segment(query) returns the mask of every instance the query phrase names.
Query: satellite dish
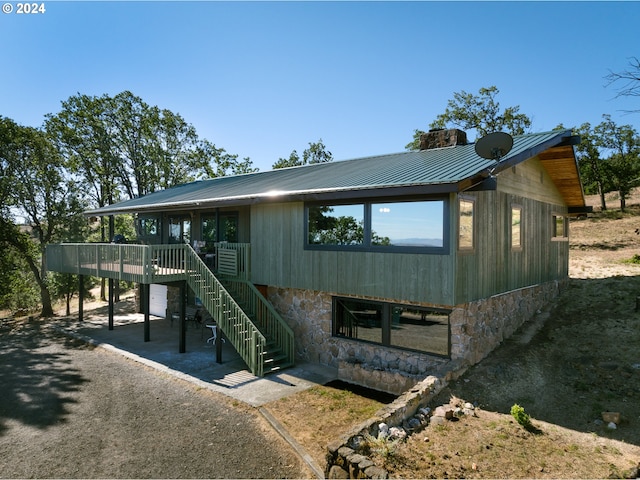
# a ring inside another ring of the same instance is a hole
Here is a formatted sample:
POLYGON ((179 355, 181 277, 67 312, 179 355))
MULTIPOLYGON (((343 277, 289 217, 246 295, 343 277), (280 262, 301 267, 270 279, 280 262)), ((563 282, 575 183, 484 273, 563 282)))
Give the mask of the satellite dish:
POLYGON ((495 132, 487 135, 478 140, 475 145, 475 151, 482 158, 494 160, 499 162, 501 158, 508 154, 513 145, 513 139, 509 134, 502 132, 495 132))

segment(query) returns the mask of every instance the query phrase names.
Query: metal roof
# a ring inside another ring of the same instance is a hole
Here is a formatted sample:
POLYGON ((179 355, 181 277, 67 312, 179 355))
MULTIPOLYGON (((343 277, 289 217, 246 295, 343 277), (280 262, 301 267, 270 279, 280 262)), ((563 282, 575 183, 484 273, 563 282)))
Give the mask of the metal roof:
MULTIPOLYGON (((439 193, 464 190, 483 180, 497 163, 477 156, 473 144, 468 144, 420 151, 412 151, 253 173, 192 182, 87 212, 87 215, 100 215, 185 208, 191 209, 206 208, 224 205, 307 199, 350 198, 372 196, 388 196, 406 193, 439 193)), ((502 158, 496 172, 514 165, 564 142, 571 131, 554 131, 550 132, 523 135, 514 137, 514 145, 509 154, 502 158)))

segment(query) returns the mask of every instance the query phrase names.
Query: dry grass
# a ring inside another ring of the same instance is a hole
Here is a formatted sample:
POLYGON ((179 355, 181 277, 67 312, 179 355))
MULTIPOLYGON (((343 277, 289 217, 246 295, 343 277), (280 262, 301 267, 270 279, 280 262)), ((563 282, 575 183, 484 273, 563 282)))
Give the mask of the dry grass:
POLYGON ((365 397, 346 389, 329 386, 317 386, 289 397, 265 406, 308 452, 320 466, 324 466, 327 444, 338 437, 346 426, 355 425, 373 416, 384 404, 377 400, 365 397))

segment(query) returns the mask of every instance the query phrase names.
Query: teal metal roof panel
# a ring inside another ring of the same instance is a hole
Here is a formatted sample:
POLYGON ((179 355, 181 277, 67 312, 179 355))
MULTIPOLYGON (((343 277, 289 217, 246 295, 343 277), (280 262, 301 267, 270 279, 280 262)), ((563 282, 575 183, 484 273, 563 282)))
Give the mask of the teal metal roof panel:
MULTIPOLYGON (((185 207, 195 208, 202 206, 246 201, 267 201, 279 198, 285 200, 289 197, 322 193, 386 189, 395 187, 430 186, 455 185, 489 170, 496 166, 494 161, 481 158, 475 153, 474 144, 419 151, 412 151, 318 164, 198 181, 182 185, 88 212, 89 216, 115 213, 185 207)), ((501 164, 513 165, 561 142, 563 137, 569 134, 565 130, 544 133, 515 136, 512 150, 502 159, 501 164)))

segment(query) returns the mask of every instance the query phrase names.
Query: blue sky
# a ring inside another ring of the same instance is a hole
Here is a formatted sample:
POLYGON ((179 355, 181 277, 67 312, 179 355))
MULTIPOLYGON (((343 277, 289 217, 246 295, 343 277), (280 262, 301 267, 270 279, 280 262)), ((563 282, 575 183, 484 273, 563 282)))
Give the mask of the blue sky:
POLYGON ((0 114, 24 125, 40 126, 46 114, 59 112, 62 101, 78 93, 96 96, 129 90, 146 102, 179 113, 203 137, 230 153, 250 158, 261 171, 268 170, 275 161, 321 138, 336 160, 403 151, 416 128, 426 129, 457 91, 476 93, 482 87, 497 86, 502 107, 517 105, 533 120, 532 132, 548 131, 560 123, 569 127, 588 122, 596 125, 607 112, 618 124, 630 124, 640 130, 640 114, 622 114, 624 109, 640 109, 638 99, 615 99, 615 88, 606 87, 606 74, 627 68, 631 56, 640 56, 640 2, 157 2, 45 2, 45 14, 16 14, 17 2, 9 1, 15 12, 0 15, 0 114))

